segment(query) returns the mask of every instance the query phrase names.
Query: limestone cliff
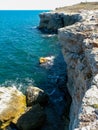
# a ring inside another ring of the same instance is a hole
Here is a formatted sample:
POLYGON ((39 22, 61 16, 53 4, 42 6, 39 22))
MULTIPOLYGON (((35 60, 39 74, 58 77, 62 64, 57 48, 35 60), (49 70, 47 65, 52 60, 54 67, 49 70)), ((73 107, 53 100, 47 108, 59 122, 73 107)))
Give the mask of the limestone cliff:
MULTIPOLYGON (((72 130, 98 130, 98 11, 81 11, 80 14, 74 14, 73 17, 72 23, 70 24, 65 17, 63 17, 63 23, 62 25, 61 18, 62 14, 53 13, 52 15, 48 13, 49 14, 40 15, 41 19, 40 25, 39 28, 45 29, 50 31, 51 32, 58 29, 59 27, 58 35, 61 46, 67 67, 68 79, 67 86, 72 98, 72 102, 70 112, 70 124, 69 129, 72 130), (55 15, 59 19, 55 20, 55 15), (65 26, 67 25, 72 25, 70 26, 65 26), (77 20, 75 22, 74 18, 75 19, 77 20), (64 27, 65 28, 60 28, 62 27, 64 27), (64 23, 67 22, 67 24, 64 23)), ((69 14, 65 15, 68 16, 72 16, 69 14)), ((65 16, 64 13, 63 16, 65 16)))
POLYGON ((79 13, 75 14, 67 14, 63 13, 51 12, 46 12, 48 13, 44 13, 40 14, 40 23, 38 28, 43 31, 47 33, 57 33, 57 32, 59 28, 73 24, 76 22, 81 20, 82 18, 80 14, 79 13))
POLYGON ((59 38, 62 48, 64 57, 67 64, 68 77, 68 81, 67 86, 70 93, 72 97, 72 103, 70 113, 70 130, 74 130, 74 129, 78 130, 79 129, 80 130, 84 128, 88 130, 97 130, 98 128, 98 25, 97 20, 98 12, 94 12, 92 16, 93 16, 93 19, 86 19, 85 21, 77 23, 77 24, 60 29, 59 30, 59 35, 58 33, 59 38))

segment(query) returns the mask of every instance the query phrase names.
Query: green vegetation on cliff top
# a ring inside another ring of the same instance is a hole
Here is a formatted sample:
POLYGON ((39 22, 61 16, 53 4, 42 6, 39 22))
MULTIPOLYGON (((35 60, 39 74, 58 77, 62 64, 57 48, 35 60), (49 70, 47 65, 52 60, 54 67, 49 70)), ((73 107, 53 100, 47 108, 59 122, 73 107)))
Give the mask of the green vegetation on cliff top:
POLYGON ((98 10, 98 2, 82 2, 79 4, 74 5, 70 6, 67 6, 58 8, 57 7, 55 11, 58 12, 71 12, 69 13, 73 12, 77 12, 81 10, 98 10))

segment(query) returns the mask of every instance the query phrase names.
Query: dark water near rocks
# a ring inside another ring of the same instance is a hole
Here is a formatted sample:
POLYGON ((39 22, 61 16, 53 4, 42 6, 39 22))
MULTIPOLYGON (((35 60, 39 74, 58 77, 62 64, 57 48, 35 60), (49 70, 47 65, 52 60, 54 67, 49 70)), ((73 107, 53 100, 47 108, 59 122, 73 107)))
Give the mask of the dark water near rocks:
POLYGON ((23 92, 25 92, 26 88, 31 85, 33 85, 39 87, 43 89, 49 94, 50 98, 50 104, 48 108, 46 110, 48 114, 49 122, 50 120, 50 126, 49 124, 44 127, 43 130, 54 130, 55 128, 58 130, 62 130, 64 129, 62 123, 61 116, 65 106, 66 106, 66 103, 64 99, 64 93, 58 89, 60 88, 58 87, 64 87, 66 74, 66 67, 61 51, 57 38, 57 36, 53 36, 46 34, 42 34, 36 27, 39 23, 39 13, 44 12, 46 11, 0 11, 0 86, 9 86, 16 87, 23 92), (53 64, 54 65, 44 66, 40 66, 39 62, 39 58, 43 56, 54 56, 55 58, 53 64))

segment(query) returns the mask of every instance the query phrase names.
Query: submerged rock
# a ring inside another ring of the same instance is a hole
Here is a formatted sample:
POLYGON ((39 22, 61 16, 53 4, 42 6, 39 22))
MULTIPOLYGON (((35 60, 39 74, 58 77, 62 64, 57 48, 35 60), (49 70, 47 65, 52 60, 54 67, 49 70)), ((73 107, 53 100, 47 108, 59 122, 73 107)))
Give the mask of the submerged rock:
POLYGON ((39 62, 40 64, 48 62, 48 59, 43 57, 42 56, 39 60, 39 62))
POLYGON ((20 117, 17 123, 17 127, 21 130, 38 130, 38 128, 40 128, 44 123, 46 119, 46 115, 43 111, 40 105, 38 104, 35 105, 28 111, 20 117))
POLYGON ((31 86, 27 88, 26 92, 27 106, 32 106, 33 104, 37 104, 38 103, 43 106, 44 105, 48 103, 48 99, 49 99, 48 95, 44 92, 45 91, 41 89, 36 87, 31 86))
POLYGON ((51 57, 42 57, 39 59, 39 63, 42 65, 47 65, 45 66, 49 65, 53 65, 53 64, 55 57, 53 56, 49 56, 51 57))
POLYGON ((11 122, 16 124, 17 122, 17 121, 21 115, 25 112, 26 108, 26 99, 24 95, 15 88, 10 87, 6 88, 4 87, 0 87, 0 129, 3 129, 11 123, 11 122))

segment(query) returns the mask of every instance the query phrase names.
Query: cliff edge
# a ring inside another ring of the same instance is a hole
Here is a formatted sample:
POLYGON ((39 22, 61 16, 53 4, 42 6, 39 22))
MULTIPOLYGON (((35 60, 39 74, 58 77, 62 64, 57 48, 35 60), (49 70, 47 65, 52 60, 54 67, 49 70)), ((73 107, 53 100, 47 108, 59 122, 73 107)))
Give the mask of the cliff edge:
POLYGON ((93 17, 95 17, 96 18, 92 20, 90 19, 86 19, 85 21, 77 23, 74 25, 70 26, 60 29, 58 34, 60 43, 62 47, 64 57, 67 64, 67 68, 68 78, 67 86, 72 98, 72 102, 70 112, 70 130, 98 130, 98 27, 97 18, 98 12, 94 12, 93 17))
POLYGON ((65 60, 67 64, 67 72, 68 76, 67 87, 72 98, 72 102, 70 110, 70 119, 69 130, 98 130, 98 10, 94 9, 96 10, 80 10, 77 12, 70 13, 60 12, 56 12, 44 13, 40 15, 41 20, 40 22, 39 29, 41 29, 49 33, 56 32, 58 33, 58 38, 61 45, 62 50, 65 60))

